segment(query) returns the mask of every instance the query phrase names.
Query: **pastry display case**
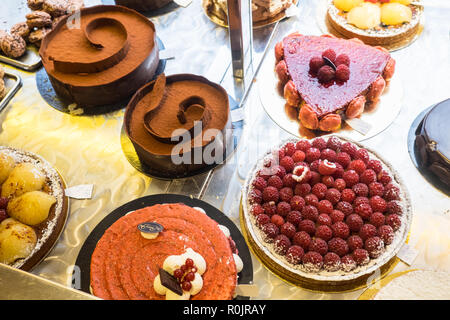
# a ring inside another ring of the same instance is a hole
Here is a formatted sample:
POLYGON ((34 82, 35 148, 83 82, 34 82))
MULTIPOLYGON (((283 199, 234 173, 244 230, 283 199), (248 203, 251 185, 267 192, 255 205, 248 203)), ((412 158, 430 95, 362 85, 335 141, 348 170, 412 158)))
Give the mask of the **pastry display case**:
MULTIPOLYGON (((8 30, 26 20, 32 32, 45 32, 39 41, 24 43, 22 56, 12 58, 14 34, 4 41, 0 30, 0 69, 2 76, 0 111, 0 155, 9 149, 42 161, 60 182, 60 205, 64 214, 44 251, 25 268, 9 262, 6 250, 0 250, 0 299, 97 299, 91 287, 102 297, 170 299, 167 291, 179 291, 177 298, 223 297, 212 286, 217 261, 227 261, 226 271, 221 271, 228 298, 257 300, 360 299, 389 298, 402 299, 401 280, 421 282, 429 271, 440 285, 430 284, 439 299, 450 299, 444 285, 450 281, 450 241, 449 154, 448 143, 437 148, 428 140, 445 135, 445 125, 428 123, 438 129, 421 132, 422 120, 432 107, 449 98, 449 68, 450 7, 441 1, 425 0, 413 2, 416 27, 400 45, 374 48, 333 30, 326 19, 328 0, 274 1, 271 7, 260 9, 266 1, 234 1, 270 16, 250 27, 224 11, 227 0, 158 1, 156 10, 152 1, 71 0, 65 16, 59 13, 58 1, 7 0, 0 14, 0 29, 8 30), (314 220, 311 238, 320 239, 314 225, 332 233, 322 254, 318 248, 303 247, 290 235, 283 255, 264 242, 273 243, 258 229, 258 208, 267 217, 273 231, 289 235, 281 226, 287 221, 299 233, 299 220, 314 220), (111 278, 92 276, 92 270, 101 270, 108 261, 139 273, 135 278, 151 277, 153 291, 147 294, 137 285, 125 286, 134 276, 111 272, 111 278), (315 275, 301 268, 309 263, 301 257, 310 252, 338 259, 343 272, 328 276, 326 267, 315 275), (97 242, 105 247, 112 231, 130 242, 116 245, 112 258, 99 253, 97 242), (326 100, 327 89, 332 89, 340 104, 330 113, 308 103, 326 100), (351 236, 365 242, 341 254, 330 242, 351 236), (216 150, 194 167, 177 165, 178 156, 203 157, 213 146, 216 150), (265 175, 259 171, 268 167, 265 156, 279 154, 281 171, 265 175), (194 136, 180 152, 169 131, 179 130, 194 136), (430 158, 439 155, 438 177, 420 164, 427 150, 430 158), (325 186, 324 197, 317 198, 315 190, 302 194, 295 186, 305 183, 325 186), (359 215, 376 230, 361 231, 362 226, 356 227, 345 218, 359 215), (142 256, 164 254, 164 259, 146 269, 142 256), (369 240, 386 241, 386 253, 379 258, 369 240), (193 148, 197 134, 203 135, 210 130, 214 132, 200 148, 193 148), (235 46, 239 39, 244 63, 237 72, 235 46), (302 205, 294 209, 293 195, 317 212, 315 219, 302 205), (174 240, 173 252, 158 242, 158 238, 174 240), (342 237, 337 230, 336 221, 351 229, 342 237), (427 136, 427 147, 414 142, 419 135, 427 136), (366 251, 367 259, 355 259, 354 250, 366 251), (142 211, 155 225, 150 228, 139 216, 142 211), (343 261, 358 263, 358 269, 345 267, 343 261), (331 220, 332 211, 339 211, 344 217, 331 220), (305 149, 297 143, 300 138, 311 144, 305 149), (130 250, 130 261, 124 261, 123 250, 130 250), (350 108, 360 108, 356 116, 350 116, 350 108), (340 199, 328 201, 327 187, 331 198, 338 194, 340 199), (136 294, 123 295, 122 286, 136 294), (319 54, 318 66, 316 71, 312 61, 319 54), (340 153, 347 153, 347 159, 336 160, 340 153), (383 222, 374 222, 373 210, 383 222), (155 238, 144 237, 146 232, 156 233, 155 238), (255 187, 257 178, 262 178, 261 187, 255 187), (345 213, 343 201, 353 212, 345 213), (283 201, 290 209, 277 208, 283 201), (334 48, 335 57, 324 53, 334 48), (140 9, 125 8, 129 2, 140 9), (364 217, 364 204, 371 212, 364 217), (356 174, 358 182, 345 173, 356 174), (310 169, 314 174, 303 180, 310 169)), ((54 212, 49 177, 38 183, 39 175, 32 167, 21 176, 30 175, 20 180, 14 172, 21 162, 31 163, 35 160, 11 158, 0 156, 0 241, 10 241, 7 228, 14 227, 28 235, 53 228, 47 223, 54 212), (43 214, 43 205, 52 206, 38 222, 23 216, 43 214), (45 199, 33 204, 36 193, 45 199)), ((16 240, 22 259, 33 250, 16 240)), ((347 14, 346 1, 337 1, 337 6, 347 14)))

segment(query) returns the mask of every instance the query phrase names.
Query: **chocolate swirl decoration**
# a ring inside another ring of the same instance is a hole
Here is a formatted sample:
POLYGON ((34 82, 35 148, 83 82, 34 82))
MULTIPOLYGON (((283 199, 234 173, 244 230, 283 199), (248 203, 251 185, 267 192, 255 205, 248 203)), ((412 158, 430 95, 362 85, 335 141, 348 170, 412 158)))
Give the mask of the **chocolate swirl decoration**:
POLYGON ((50 56, 48 60, 53 61, 53 63, 55 70, 65 73, 93 73, 105 70, 119 63, 128 53, 130 46, 128 39, 128 34, 126 29, 122 23, 116 19, 104 17, 100 17, 89 22, 82 30, 87 41, 92 47, 98 50, 99 55, 93 55, 93 58, 82 62, 76 62, 68 60, 64 60, 64 58, 50 56), (104 35, 105 32, 114 34, 117 39, 119 39, 119 45, 116 44, 111 53, 105 48, 109 44, 99 36, 100 34, 104 35))

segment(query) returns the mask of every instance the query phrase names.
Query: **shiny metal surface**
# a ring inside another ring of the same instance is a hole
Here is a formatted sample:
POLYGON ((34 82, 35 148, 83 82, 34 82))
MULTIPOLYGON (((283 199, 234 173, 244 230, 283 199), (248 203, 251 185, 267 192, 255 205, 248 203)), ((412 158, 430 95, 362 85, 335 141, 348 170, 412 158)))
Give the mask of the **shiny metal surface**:
MULTIPOLYGON (((298 30, 302 33, 318 35, 322 33, 314 17, 318 1, 304 0, 299 3, 300 15, 253 31, 253 58, 250 75, 240 82, 236 82, 232 72, 227 29, 214 25, 203 12, 200 0, 195 0, 186 8, 180 7, 150 19, 155 23, 157 32, 167 48, 175 51, 175 58, 167 61, 166 74, 181 73, 193 73, 206 76, 211 80, 221 83, 233 97, 244 106, 245 126, 240 146, 228 162, 211 172, 187 179, 164 181, 147 177, 135 170, 124 158, 120 143, 123 109, 106 115, 74 117, 51 108, 41 97, 36 86, 34 73, 17 70, 23 79, 23 86, 0 115, 1 127, 0 144, 25 149, 39 154, 55 166, 64 177, 69 186, 90 183, 94 184, 94 194, 91 200, 71 200, 71 212, 65 231, 53 251, 32 273, 64 285, 77 285, 77 268, 73 266, 81 246, 91 231, 108 213, 128 201, 150 194, 171 192, 199 197, 220 209, 238 225, 241 188, 248 171, 267 148, 291 136, 272 121, 262 107, 256 83, 261 80, 259 75, 252 79, 266 53, 272 56, 274 44, 290 32, 298 30)), ((450 44, 449 39, 450 25, 448 9, 429 7, 425 9, 426 22, 424 30, 420 37, 408 47, 392 53, 397 62, 396 76, 402 84, 404 91, 401 110, 391 125, 381 133, 365 141, 364 144, 380 153, 399 172, 409 189, 412 201, 413 218, 409 244, 420 252, 412 267, 399 263, 393 272, 422 267, 450 270, 450 199, 431 186, 420 174, 409 159, 406 140, 410 125, 418 114, 432 104, 449 97, 450 44)), ((308 291, 285 283, 265 269, 257 259, 253 258, 254 282, 261 289, 257 299, 356 299, 363 291, 335 294, 308 291)), ((25 0, 7 0, 7 9, 0 12, 0 29, 23 19, 26 9, 25 0)), ((89 6, 101 1, 85 1, 89 6)))

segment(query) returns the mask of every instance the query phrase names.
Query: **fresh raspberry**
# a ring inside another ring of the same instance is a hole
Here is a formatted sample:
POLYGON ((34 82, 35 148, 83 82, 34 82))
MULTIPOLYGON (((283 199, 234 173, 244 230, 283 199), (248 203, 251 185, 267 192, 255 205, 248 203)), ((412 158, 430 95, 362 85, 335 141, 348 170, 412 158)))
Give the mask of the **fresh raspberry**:
POLYGON ((362 218, 357 214, 349 214, 351 215, 347 216, 346 220, 345 220, 350 230, 350 231, 355 232, 359 232, 359 231, 363 225, 364 224, 362 218))
POLYGON ((387 172, 383 170, 383 171, 380 172, 377 177, 378 182, 382 183, 384 186, 391 182, 392 180, 392 179, 387 172))
POLYGON ((296 150, 295 144, 291 142, 289 142, 285 144, 283 148, 286 156, 292 156, 296 150))
POLYGON ((254 181, 253 182, 253 186, 258 189, 262 191, 267 187, 267 182, 264 178, 260 177, 256 177, 254 181))
POLYGON ((351 162, 351 158, 349 154, 344 152, 341 152, 337 154, 336 158, 336 162, 342 165, 344 167, 342 168, 347 168, 347 167, 351 162))
POLYGON ((275 165, 274 167, 273 165, 273 173, 281 178, 283 178, 286 173, 286 171, 284 167, 279 165, 275 165))
POLYGON ((312 172, 309 167, 309 166, 301 164, 295 164, 295 166, 292 173, 293 173, 293 179, 298 183, 304 183, 309 182, 312 176, 312 172))
POLYGON ((318 207, 317 208, 320 214, 321 213, 330 214, 333 210, 333 204, 328 200, 322 200, 318 203, 318 207))
POLYGON ((371 169, 377 174, 379 174, 382 170, 382 165, 380 161, 376 160, 369 160, 367 164, 367 168, 370 169, 371 169))
POLYGON ((340 201, 341 197, 341 192, 338 190, 334 188, 331 188, 326 191, 325 198, 333 204, 333 205, 338 203, 340 201))
POLYGON ((294 193, 292 189, 293 188, 285 187, 279 191, 279 197, 281 201, 290 202, 292 198, 294 193))
POLYGON ((333 252, 340 256, 341 257, 347 254, 349 250, 349 248, 347 242, 343 239, 335 237, 336 238, 332 238, 328 243, 328 247, 329 251, 333 252))
POLYGON ((341 148, 341 152, 344 152, 348 154, 353 158, 355 157, 357 151, 357 147, 353 144, 348 142, 346 142, 342 144, 341 148))
POLYGON ((320 159, 325 160, 327 160, 331 162, 335 162, 337 157, 337 155, 335 151, 329 148, 322 149, 320 159))
POLYGON ((275 252, 282 255, 286 254, 286 253, 288 249, 291 245, 291 242, 288 237, 282 234, 280 234, 276 236, 274 240, 274 244, 275 252))
POLYGON ((347 243, 351 252, 355 251, 354 250, 363 248, 363 246, 364 244, 362 239, 357 235, 352 235, 347 239, 347 243))
POLYGON ((279 199, 279 194, 278 189, 272 186, 268 186, 263 190, 262 197, 265 202, 269 202, 272 201, 277 202, 279 199))
POLYGON ((315 237, 318 238, 320 238, 326 241, 330 240, 333 236, 333 232, 329 226, 323 225, 319 225, 316 229, 315 237))
POLYGON ((290 203, 291 207, 292 210, 301 211, 303 208, 305 204, 305 199, 304 201, 303 197, 296 195, 294 195, 291 199, 290 203))
POLYGON ((314 74, 318 72, 318 71, 325 63, 322 57, 315 56, 317 57, 312 57, 309 63, 310 71, 310 72, 314 74))
POLYGON ((332 252, 328 252, 324 257, 324 267, 327 271, 332 272, 336 271, 340 269, 340 265, 341 261, 340 257, 336 254, 332 252))
POLYGON ((252 189, 249 194, 249 197, 250 203, 258 203, 258 204, 262 203, 262 192, 260 190, 253 188, 252 189))
POLYGON ((353 208, 351 204, 347 202, 343 201, 339 201, 335 208, 335 209, 340 211, 344 213, 345 216, 347 216, 352 213, 353 213, 353 208))
POLYGON ((313 161, 310 165, 310 170, 315 172, 319 172, 319 170, 320 160, 317 160, 313 161))
POLYGON ((306 156, 304 152, 300 150, 296 150, 292 156, 292 158, 296 163, 298 162, 302 162, 304 161, 306 156))
POLYGON ((341 200, 346 202, 351 203, 354 201, 356 196, 354 191, 351 189, 343 189, 341 195, 341 200))
POLYGON ((387 204, 385 200, 379 196, 374 196, 370 198, 370 204, 373 210, 373 211, 377 211, 383 213, 385 212, 387 208, 387 204))
POLYGON ((319 70, 317 74, 317 79, 318 77, 319 82, 324 83, 328 82, 334 79, 335 77, 335 72, 333 68, 327 65, 323 65, 319 70))
POLYGON ((262 169, 257 172, 257 177, 260 177, 266 180, 267 180, 271 177, 270 172, 272 170, 265 168, 262 169))
POLYGON ((302 220, 302 216, 300 212, 298 211, 291 211, 286 217, 286 221, 290 222, 291 223, 296 226, 302 220))
POLYGON ((337 66, 335 74, 336 79, 339 81, 345 82, 345 81, 349 80, 350 76, 350 70, 348 66, 342 64, 338 66, 337 66))
POLYGON ((271 216, 270 221, 270 222, 274 224, 278 227, 281 227, 285 222, 284 218, 278 214, 275 214, 271 216))
POLYGON ((333 224, 331 228, 332 228, 334 236, 337 237, 344 239, 347 239, 349 236, 350 232, 349 227, 346 223, 342 222, 337 222, 333 224))
POLYGON ((383 184, 382 184, 378 182, 374 182, 370 184, 369 185, 369 194, 371 197, 376 196, 383 196, 384 194, 384 188, 383 184))
POLYGON ((250 211, 255 217, 259 215, 264 213, 264 210, 260 204, 253 204, 251 207, 250 211))
POLYGON ((304 251, 302 247, 297 245, 293 245, 287 250, 286 254, 286 258, 288 262, 295 265, 300 263, 304 254, 304 251))
POLYGON ((289 156, 284 156, 280 161, 280 165, 285 168, 286 172, 292 172, 292 171, 294 168, 294 160, 289 156))
POLYGON ((261 214, 256 217, 256 224, 260 227, 261 227, 266 224, 270 222, 271 220, 269 216, 265 214, 261 214))
POLYGON ((357 160, 352 160, 347 169, 350 170, 355 170, 358 174, 362 174, 366 169, 366 165, 363 160, 359 159, 355 159, 357 160))
POLYGON ((359 235, 363 241, 371 237, 373 237, 377 235, 377 230, 375 226, 371 224, 364 224, 361 228, 359 232, 359 235))
POLYGON ((317 252, 323 256, 324 255, 328 252, 328 246, 326 241, 320 238, 314 238, 311 242, 310 246, 309 247, 309 251, 312 251, 317 252))
POLYGON ((398 187, 392 184, 389 184, 385 186, 384 200, 385 199, 386 201, 399 200, 400 198, 400 191, 398 187))
POLYGON ((319 160, 320 158, 321 153, 319 149, 312 147, 306 151, 305 156, 306 161, 310 163, 316 160, 319 160))
POLYGON ((370 202, 368 198, 363 196, 358 196, 358 198, 357 196, 353 202, 353 206, 355 207, 361 204, 366 204, 370 205, 370 202))
POLYGON ((341 164, 337 163, 335 163, 336 167, 336 170, 334 174, 333 175, 334 178, 337 179, 342 178, 345 170, 344 169, 341 164))
POLYGON ((367 197, 369 193, 369 189, 367 185, 363 183, 358 183, 352 186, 352 190, 353 190, 356 196, 365 197, 367 197))
POLYGON ((316 230, 315 223, 311 220, 310 220, 307 219, 303 220, 299 223, 298 228, 299 231, 303 231, 307 232, 310 235, 314 235, 316 230))
POLYGON ((318 225, 322 225, 331 226, 332 224, 332 220, 330 216, 330 215, 322 213, 323 214, 319 214, 317 221, 318 225))
POLYGON ((337 66, 337 67, 341 65, 345 65, 345 66, 349 67, 350 63, 350 59, 349 59, 348 55, 344 54, 341 54, 336 57, 335 65, 337 66))
POLYGON ((284 158, 282 157, 286 156, 285 150, 282 146, 281 150, 280 148, 276 154, 278 156, 278 160, 284 158))
POLYGON ((291 207, 289 203, 282 201, 277 204, 277 211, 276 209, 277 214, 283 217, 287 216, 287 214, 291 211, 291 207))
POLYGON ((305 152, 312 146, 310 142, 308 140, 302 139, 303 140, 299 140, 296 144, 296 149, 305 152))
POLYGON ((345 219, 345 215, 342 211, 338 210, 333 210, 333 211, 330 215, 330 217, 332 221, 332 223, 341 222, 345 219))
POLYGON ((275 203, 276 202, 270 201, 272 202, 267 202, 262 205, 263 209, 264 209, 264 213, 270 216, 271 216, 277 213, 277 207, 275 203))
POLYGON ((308 219, 314 221, 316 221, 319 215, 318 209, 315 207, 311 205, 306 205, 303 209, 301 213, 303 219, 308 219))
POLYGON ((306 195, 304 198, 307 205, 311 205, 317 207, 319 201, 317 196, 311 193, 311 194, 306 195))
POLYGON ((349 272, 353 270, 357 267, 357 265, 352 256, 353 255, 345 255, 345 256, 341 258, 341 269, 346 272, 349 272))
POLYGON ((334 63, 336 60, 336 54, 334 50, 330 48, 326 50, 322 53, 322 58, 324 58, 324 57, 329 59, 330 61, 334 63))
POLYGON ((345 171, 343 175, 343 179, 345 180, 347 186, 350 187, 351 187, 359 182, 359 177, 358 173, 354 170, 347 170, 349 171, 345 171))
POLYGON ((310 194, 311 190, 311 186, 307 183, 303 183, 301 184, 297 184, 294 190, 295 195, 298 195, 303 197, 309 194, 310 194))
POLYGON ((317 172, 313 171, 309 172, 311 173, 311 179, 310 177, 309 183, 313 186, 318 183, 320 183, 321 179, 321 175, 317 172))
POLYGON ((321 150, 325 149, 327 144, 325 140, 324 139, 319 137, 319 138, 314 139, 312 142, 312 147, 316 148, 320 150, 321 150))
POLYGON ((330 136, 330 137, 327 141, 327 148, 332 149, 332 150, 337 151, 339 149, 340 149, 342 143, 341 143, 340 139, 334 136, 330 136))
POLYGON ((354 210, 362 219, 367 220, 369 219, 373 211, 370 205, 365 203, 360 203, 362 204, 357 205, 354 210))
POLYGON ((280 227, 280 232, 289 238, 291 238, 295 235, 296 231, 296 228, 293 223, 287 222, 280 227))
POLYGON ((369 253, 364 249, 356 249, 353 253, 353 257, 358 266, 366 265, 370 260, 369 253))
POLYGON ((312 193, 317 196, 318 199, 322 199, 325 198, 326 193, 327 189, 326 185, 322 183, 316 183, 312 188, 312 193))
POLYGON ((364 247, 368 252, 371 258, 376 258, 380 256, 383 253, 384 249, 384 244, 383 240, 379 237, 375 236, 376 237, 371 237, 365 240, 364 247))
POLYGON ((392 227, 393 230, 396 231, 400 228, 401 224, 401 222, 400 217, 396 214, 389 214, 391 215, 387 215, 385 219, 386 224, 392 227))
POLYGON ((380 236, 386 245, 388 245, 392 243, 394 239, 394 231, 391 226, 387 225, 383 225, 379 227, 377 231, 379 236, 380 236))
POLYGON ((268 186, 273 187, 279 190, 283 187, 283 182, 281 178, 279 176, 275 175, 273 176, 271 176, 267 181, 268 186))
POLYGON ((346 188, 346 184, 344 179, 340 178, 336 179, 335 178, 334 184, 334 188, 341 192, 346 188))
POLYGON ((385 216, 380 212, 375 212, 370 216, 369 221, 369 222, 375 226, 375 227, 379 227, 383 225, 384 225, 385 221, 385 216))
POLYGON ((319 173, 323 175, 331 175, 335 173, 336 169, 336 164, 325 159, 326 160, 321 160, 319 163, 319 173))
POLYGON ((293 177, 292 173, 289 173, 285 175, 282 180, 283 184, 284 187, 288 187, 292 189, 295 188, 296 184, 296 182, 293 178, 293 177))
POLYGON ((298 231, 294 236, 292 240, 294 245, 298 245, 300 246, 305 250, 307 250, 308 249, 311 242, 311 238, 309 234, 307 232, 303 231, 298 231))
POLYGON ((365 184, 368 185, 373 182, 376 182, 377 180, 377 176, 374 170, 370 169, 366 169, 360 176, 360 181, 365 184))
POLYGON ((359 159, 363 161, 366 165, 368 163, 370 158, 369 157, 368 151, 366 149, 360 148, 362 149, 358 149, 355 155, 355 159, 359 159))
POLYGON ((303 265, 308 271, 313 272, 317 272, 322 268, 323 264, 323 260, 322 256, 318 253, 313 251, 310 251, 303 255, 302 260, 303 265))
POLYGON ((274 224, 270 222, 265 224, 261 227, 261 228, 264 233, 265 233, 266 237, 267 237, 266 242, 271 242, 279 233, 279 228, 274 224))
POLYGON ((327 186, 329 188, 335 187, 334 186, 334 178, 332 176, 326 175, 324 177, 323 175, 321 182, 327 186))
POLYGON ((393 200, 391 202, 390 200, 387 204, 386 210, 387 214, 394 214, 401 215, 403 214, 403 210, 402 206, 399 201, 393 200))

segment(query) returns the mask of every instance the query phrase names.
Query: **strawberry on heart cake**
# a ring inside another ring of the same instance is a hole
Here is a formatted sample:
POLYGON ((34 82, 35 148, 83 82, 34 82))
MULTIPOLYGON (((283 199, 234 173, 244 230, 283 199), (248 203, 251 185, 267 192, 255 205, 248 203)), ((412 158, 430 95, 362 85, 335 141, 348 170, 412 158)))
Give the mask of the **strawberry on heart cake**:
POLYGON ((305 36, 294 32, 275 45, 276 66, 275 70, 281 83, 284 87, 284 97, 288 105, 298 108, 298 118, 303 126, 312 130, 335 131, 340 129, 343 118, 351 119, 361 116, 367 104, 375 107, 395 71, 395 61, 385 48, 365 45, 360 39, 339 39, 329 35, 315 36, 305 36))
POLYGON ((330 286, 351 284, 366 278, 379 268, 386 267, 406 240, 411 218, 408 194, 393 169, 374 153, 354 143, 332 135, 329 139, 318 138, 311 140, 289 140, 266 154, 254 167, 247 178, 243 194, 243 228, 251 248, 269 269, 289 282, 300 285, 311 283, 330 286))

